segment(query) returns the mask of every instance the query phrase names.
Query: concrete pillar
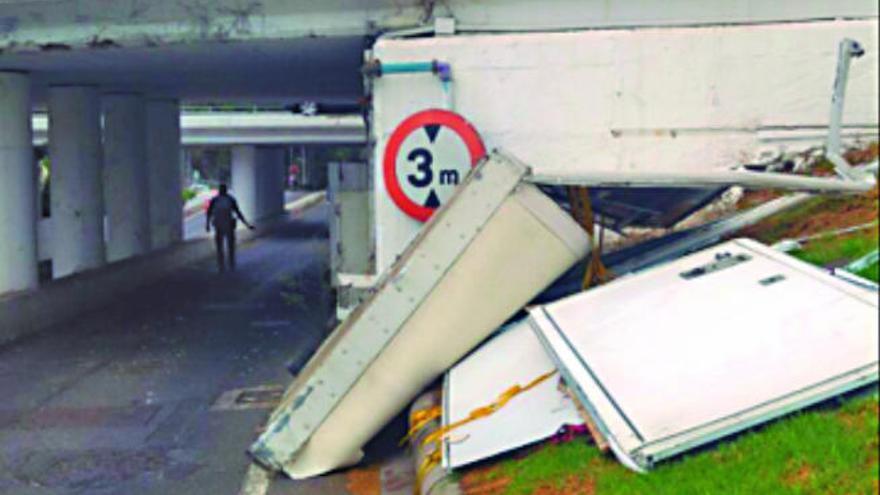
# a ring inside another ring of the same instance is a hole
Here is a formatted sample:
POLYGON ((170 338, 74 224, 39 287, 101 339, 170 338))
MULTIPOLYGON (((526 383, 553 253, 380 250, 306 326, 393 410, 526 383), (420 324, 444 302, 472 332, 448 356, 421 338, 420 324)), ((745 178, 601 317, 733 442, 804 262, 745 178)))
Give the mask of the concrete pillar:
POLYGON ((286 151, 283 147, 273 146, 257 147, 257 161, 260 186, 258 190, 259 200, 259 210, 260 218, 264 218, 278 215, 283 211, 284 201, 284 171, 286 167, 286 151))
POLYGON ((149 175, 146 166, 146 120, 145 103, 142 96, 131 94, 112 94, 104 97, 104 194, 107 217, 107 259, 112 262, 145 253, 150 249, 149 175))
POLYGON ((252 222, 256 221, 259 213, 258 199, 258 183, 257 150, 255 146, 247 145, 233 147, 231 155, 231 182, 230 187, 232 195, 236 198, 242 212, 247 219, 252 222))
POLYGON ((176 100, 148 100, 146 110, 147 142, 147 166, 149 177, 149 194, 151 249, 160 249, 181 241, 183 226, 182 210, 181 151, 180 114, 179 105, 176 100))
POLYGON ((38 286, 37 257, 37 205, 36 170, 32 142, 30 78, 25 74, 12 72, 0 72, 0 293, 32 289, 38 286))
POLYGON ((51 162, 51 189, 52 245, 50 249, 54 277, 58 278, 102 265, 105 261, 101 130, 99 94, 94 87, 50 87, 48 104, 49 114, 49 155, 51 162))
POLYGON ((286 171, 288 167, 288 155, 286 149, 277 146, 274 151, 273 164, 270 175, 272 189, 269 196, 269 211, 271 215, 276 215, 281 214, 284 210, 286 182, 286 171))

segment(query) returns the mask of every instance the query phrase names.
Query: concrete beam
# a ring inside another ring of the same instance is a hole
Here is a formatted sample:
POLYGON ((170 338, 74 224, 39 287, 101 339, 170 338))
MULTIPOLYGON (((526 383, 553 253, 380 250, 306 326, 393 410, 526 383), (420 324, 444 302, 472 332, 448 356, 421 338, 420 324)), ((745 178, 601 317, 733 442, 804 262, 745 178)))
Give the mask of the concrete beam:
POLYGON ((37 286, 37 179, 32 146, 31 123, 31 103, 30 80, 27 74, 7 72, 0 72, 0 293, 32 289, 37 286))
POLYGON ((365 35, 380 29, 394 29, 416 25, 428 9, 420 0, 326 0, 319 2, 308 0, 264 0, 257 2, 243 2, 236 0, 197 1, 193 0, 158 0, 123 2, 108 2, 101 0, 56 1, 10 0, 3 2, 3 11, 0 20, 0 49, 18 51, 85 48, 94 49, 124 46, 160 46, 164 44, 205 41, 218 42, 264 39, 365 35))
MULTIPOLYGON (((284 112, 207 112, 205 113, 185 113, 180 116, 181 140, 183 145, 237 145, 241 144, 262 145, 338 144, 366 144, 366 130, 362 119, 359 115, 306 117, 301 115, 284 112)), ((48 117, 44 114, 34 114, 33 119, 34 146, 45 146, 48 141, 48 117)))
POLYGON ((153 47, 182 42, 215 41, 220 42, 248 40, 367 35, 395 29, 423 27, 430 30, 432 18, 442 16, 455 18, 457 31, 565 30, 586 28, 782 22, 788 21, 838 18, 877 17, 877 3, 871 0, 793 0, 774 2, 755 2, 751 0, 716 1, 695 3, 691 0, 668 0, 585 2, 581 0, 553 0, 542 3, 539 9, 529 0, 491 0, 480 2, 469 0, 447 0, 435 9, 435 2, 414 0, 263 0, 258 2, 173 0, 110 2, 103 0, 56 1, 12 0, 3 2, 3 14, 0 18, 0 49, 12 52, 85 48, 96 49, 130 46, 153 47))

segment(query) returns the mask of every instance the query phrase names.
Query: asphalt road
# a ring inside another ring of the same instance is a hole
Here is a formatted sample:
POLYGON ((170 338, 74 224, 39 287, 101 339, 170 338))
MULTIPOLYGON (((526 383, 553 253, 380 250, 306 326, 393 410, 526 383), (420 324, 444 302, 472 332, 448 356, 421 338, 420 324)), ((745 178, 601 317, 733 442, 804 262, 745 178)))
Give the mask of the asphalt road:
POLYGON ((245 450, 268 415, 269 409, 219 410, 211 408, 226 392, 239 388, 289 383, 288 361, 304 362, 326 335, 326 323, 332 311, 324 276, 327 263, 327 205, 318 206, 287 222, 274 233, 240 247, 238 272, 219 275, 210 259, 191 266, 151 286, 139 289, 108 307, 29 338, 0 347, 0 493, 20 495, 71 494, 237 494, 249 462, 245 450))

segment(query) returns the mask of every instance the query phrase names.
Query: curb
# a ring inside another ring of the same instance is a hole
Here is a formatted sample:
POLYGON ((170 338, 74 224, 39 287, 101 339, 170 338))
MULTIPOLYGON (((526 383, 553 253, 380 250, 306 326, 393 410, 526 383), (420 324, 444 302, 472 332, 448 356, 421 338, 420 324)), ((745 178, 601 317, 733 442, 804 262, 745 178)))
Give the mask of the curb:
POLYGON ((295 200, 284 205, 285 212, 295 214, 300 213, 326 200, 326 191, 319 191, 307 194, 295 200))

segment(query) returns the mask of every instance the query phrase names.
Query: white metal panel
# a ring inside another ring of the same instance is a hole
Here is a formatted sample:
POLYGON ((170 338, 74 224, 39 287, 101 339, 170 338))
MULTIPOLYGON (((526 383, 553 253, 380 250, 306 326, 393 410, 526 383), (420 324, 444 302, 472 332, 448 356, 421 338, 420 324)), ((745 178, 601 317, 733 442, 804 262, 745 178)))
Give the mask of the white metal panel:
MULTIPOLYGON (((492 415, 464 425, 454 430, 444 441, 444 466, 456 468, 548 438, 563 426, 583 423, 574 404, 569 397, 559 390, 557 375, 518 395, 492 415)), ((465 418, 475 409, 486 406, 515 384, 524 386, 549 371, 555 370, 555 366, 525 319, 513 324, 501 334, 495 337, 449 371, 445 382, 443 424, 447 425, 465 418)))
POLYGON ((687 444, 696 444, 774 416, 797 405, 788 399, 796 395, 801 406, 877 378, 878 342, 877 298, 818 269, 752 241, 737 239, 647 271, 534 310, 534 325, 574 380, 618 448, 641 464, 650 464, 649 454, 661 458, 687 444), (750 256, 748 261, 687 280, 680 274, 711 262, 721 253, 750 256), (766 281, 776 276, 784 277, 773 284, 766 281))
MULTIPOLYGON (((723 170, 755 159, 758 154, 809 146, 817 131, 827 124, 839 41, 846 36, 858 40, 866 48, 866 55, 852 63, 843 124, 867 127, 876 137, 878 120, 877 19, 730 26, 583 31, 579 32, 451 36, 432 38, 379 40, 373 54, 385 63, 438 60, 452 64, 453 109, 473 123, 489 148, 503 147, 533 166, 535 174, 565 174, 572 171, 674 174, 723 170), (785 141, 768 142, 765 136, 785 130, 785 141), (811 139, 798 141, 799 131, 811 139)), ((374 84, 375 162, 381 161, 385 140, 402 119, 419 110, 445 105, 444 91, 431 73, 380 77, 374 84)), ((387 196, 380 172, 376 176, 377 250, 378 270, 385 269, 421 226, 401 213, 387 196)))

